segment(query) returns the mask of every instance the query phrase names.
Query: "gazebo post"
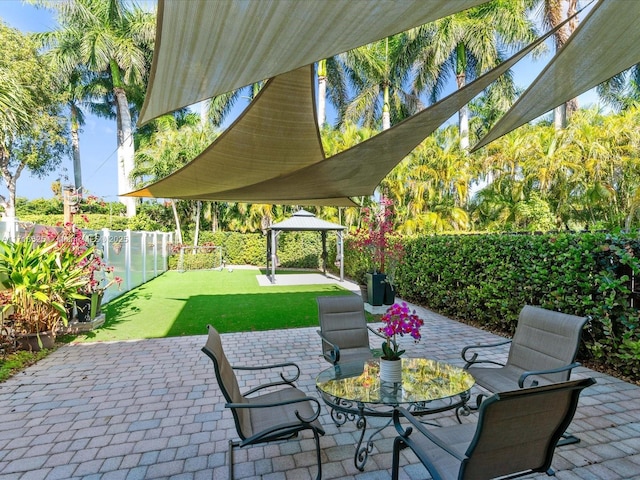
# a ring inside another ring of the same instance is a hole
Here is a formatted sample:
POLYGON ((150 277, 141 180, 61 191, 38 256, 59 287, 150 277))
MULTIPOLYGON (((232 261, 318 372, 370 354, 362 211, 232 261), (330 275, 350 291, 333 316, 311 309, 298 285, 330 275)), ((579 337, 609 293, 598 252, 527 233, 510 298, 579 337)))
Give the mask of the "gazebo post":
POLYGON ((322 254, 323 272, 326 277, 327 271, 327 258, 326 237, 326 232, 324 229, 322 232, 321 230, 322 250, 322 254))
POLYGON ((337 229, 336 233, 338 237, 339 258, 340 266, 340 281, 343 282, 344 280, 344 263, 343 236, 343 232, 337 229))
POLYGON ((276 231, 272 229, 271 232, 271 283, 276 283, 275 275, 276 265, 276 231))

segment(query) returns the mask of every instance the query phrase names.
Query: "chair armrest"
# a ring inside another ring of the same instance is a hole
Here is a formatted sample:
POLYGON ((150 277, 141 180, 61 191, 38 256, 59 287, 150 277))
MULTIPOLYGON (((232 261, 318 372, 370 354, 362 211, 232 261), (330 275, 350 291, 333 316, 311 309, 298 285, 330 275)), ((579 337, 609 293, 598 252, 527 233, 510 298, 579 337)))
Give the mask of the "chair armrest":
POLYGON ((497 365, 504 366, 504 365, 498 362, 487 360, 477 360, 478 354, 477 352, 473 352, 472 358, 467 358, 467 352, 470 350, 479 349, 492 348, 504 345, 511 343, 512 340, 508 339, 500 342, 490 344, 474 345, 469 345, 463 348, 461 352, 461 357, 466 363, 463 368, 466 369, 473 364, 480 363, 488 363, 497 365))
POLYGON ((293 376, 287 376, 282 372, 279 373, 281 380, 258 386, 242 394, 245 396, 255 392, 272 386, 287 385, 295 387, 294 382, 300 377, 300 369, 298 365, 292 362, 286 362, 282 363, 260 366, 232 366, 232 370, 248 371, 274 369, 279 368, 294 367, 293 376))
POLYGON ((328 352, 328 356, 323 350, 323 356, 330 362, 335 365, 339 362, 340 358, 340 351, 338 346, 330 341, 324 336, 320 330, 316 330, 317 334, 322 338, 323 342, 325 342, 331 346, 331 350, 328 352))
POLYGON ((316 420, 319 416, 321 412, 321 407, 319 402, 315 397, 305 396, 305 397, 278 402, 268 403, 226 403, 224 407, 236 409, 253 409, 268 408, 299 403, 309 402, 315 404, 313 407, 313 415, 309 418, 303 417, 296 409, 295 413, 296 417, 303 423, 310 423, 316 420))
POLYGON ((409 437, 415 428, 431 442, 438 447, 457 459, 462 461, 467 457, 453 450, 439 439, 431 434, 409 411, 402 407, 395 407, 392 415, 394 426, 405 444, 411 448, 430 473, 432 478, 438 480, 444 478, 436 466, 429 460, 420 447, 414 442, 409 437), (404 429, 401 423, 401 416, 407 419, 412 425, 404 429))
MULTIPOLYGON (((574 362, 568 365, 554 369, 543 370, 535 371, 526 371, 519 377, 518 384, 520 388, 524 388, 524 382, 529 376, 550 374, 563 372, 564 371, 571 370, 581 365, 579 362, 574 362)), ((534 387, 538 385, 538 381, 534 379, 529 387, 534 387)))

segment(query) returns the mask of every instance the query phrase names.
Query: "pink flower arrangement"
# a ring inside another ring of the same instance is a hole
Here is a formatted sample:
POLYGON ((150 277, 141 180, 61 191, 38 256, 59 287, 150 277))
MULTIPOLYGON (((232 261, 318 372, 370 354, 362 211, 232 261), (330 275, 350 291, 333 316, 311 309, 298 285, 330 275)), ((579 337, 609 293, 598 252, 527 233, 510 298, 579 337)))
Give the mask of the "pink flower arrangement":
POLYGON ((382 358, 386 360, 399 360, 405 350, 400 350, 396 340, 397 336, 410 335, 417 343, 421 338, 420 328, 424 325, 424 321, 417 315, 415 310, 411 311, 406 303, 402 302, 401 304, 396 303, 389 307, 381 319, 385 325, 378 330, 387 338, 382 345, 383 354, 382 358))

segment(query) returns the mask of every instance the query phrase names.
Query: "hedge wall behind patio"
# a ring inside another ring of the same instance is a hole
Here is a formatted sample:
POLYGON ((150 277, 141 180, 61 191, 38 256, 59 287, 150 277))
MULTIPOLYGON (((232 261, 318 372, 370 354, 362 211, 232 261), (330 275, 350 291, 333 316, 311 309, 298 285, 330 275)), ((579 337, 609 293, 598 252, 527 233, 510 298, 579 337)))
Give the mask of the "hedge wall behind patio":
MULTIPOLYGON (((215 232, 201 232, 199 245, 213 245, 222 246, 224 262, 228 265, 245 265, 266 266, 266 237, 260 233, 215 232)), ((322 251, 321 234, 317 232, 282 232, 278 239, 278 256, 281 268, 320 268, 322 251)), ((336 239, 334 234, 328 233, 327 238, 327 247, 330 264, 335 260, 336 239)), ((177 255, 172 255, 169 259, 169 269, 175 269, 177 265, 177 255)), ((199 257, 214 254, 198 254, 199 257)))
MULTIPOLYGON (((639 313, 631 289, 632 271, 639 275, 640 241, 630 236, 595 233, 575 234, 512 235, 506 234, 425 236, 405 240, 405 256, 396 274, 396 285, 401 297, 453 318, 481 325, 511 335, 515 328, 519 311, 526 304, 538 305, 551 309, 579 315, 591 315, 593 319, 583 334, 585 346, 580 353, 582 360, 590 360, 636 381, 640 380, 640 346, 639 313)), ((351 248, 345 248, 345 269, 352 278, 358 278, 363 262, 351 248)))

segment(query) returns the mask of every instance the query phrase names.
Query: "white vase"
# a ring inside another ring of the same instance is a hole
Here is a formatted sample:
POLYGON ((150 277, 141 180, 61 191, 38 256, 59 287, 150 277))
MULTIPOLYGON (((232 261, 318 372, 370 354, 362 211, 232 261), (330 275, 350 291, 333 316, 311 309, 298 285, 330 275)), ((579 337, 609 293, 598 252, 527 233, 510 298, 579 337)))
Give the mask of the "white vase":
POLYGON ((402 362, 400 359, 396 360, 390 360, 380 359, 380 380, 384 382, 396 383, 400 383, 402 380, 402 362))

